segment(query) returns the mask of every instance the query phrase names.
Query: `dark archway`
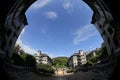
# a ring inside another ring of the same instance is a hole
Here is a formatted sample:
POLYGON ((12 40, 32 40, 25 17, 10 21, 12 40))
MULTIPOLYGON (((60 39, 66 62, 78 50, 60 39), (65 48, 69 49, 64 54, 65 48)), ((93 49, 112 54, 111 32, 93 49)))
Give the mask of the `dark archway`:
MULTIPOLYGON (((18 37, 24 27, 24 26, 28 24, 27 21, 25 14, 25 13, 28 8, 35 0, 9 0, 7 1, 0 1, 0 35, 0 58, 2 63, 4 63, 0 65, 4 65, 5 62, 9 62, 9 58, 10 59, 12 55, 12 51, 18 37), (1 5, 4 4, 3 6, 1 5)), ((114 0, 114 2, 107 0, 82 0, 90 6, 94 13, 92 19, 91 23, 95 25, 97 29, 100 33, 104 41, 107 48, 108 54, 110 56, 114 56, 116 60, 117 59, 119 58, 120 50, 120 28, 119 30, 120 20, 119 21, 120 16, 117 14, 117 10, 114 10, 119 7, 114 6, 112 5, 116 5, 115 2, 114 0)), ((119 65, 119 62, 115 62, 117 65, 115 70, 116 70, 119 65)), ((115 75, 115 76, 119 77, 116 75, 115 75)))

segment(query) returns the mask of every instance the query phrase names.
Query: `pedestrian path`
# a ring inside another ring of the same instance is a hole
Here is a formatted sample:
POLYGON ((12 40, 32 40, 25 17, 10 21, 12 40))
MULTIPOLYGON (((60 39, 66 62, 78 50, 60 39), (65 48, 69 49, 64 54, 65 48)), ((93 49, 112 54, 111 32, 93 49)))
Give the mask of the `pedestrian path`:
POLYGON ((57 76, 59 75, 55 76, 57 75, 53 76, 41 76, 34 73, 29 73, 28 76, 29 80, 93 80, 93 78, 98 77, 100 76, 96 73, 88 72, 79 72, 81 73, 77 73, 69 75, 63 75, 57 76))

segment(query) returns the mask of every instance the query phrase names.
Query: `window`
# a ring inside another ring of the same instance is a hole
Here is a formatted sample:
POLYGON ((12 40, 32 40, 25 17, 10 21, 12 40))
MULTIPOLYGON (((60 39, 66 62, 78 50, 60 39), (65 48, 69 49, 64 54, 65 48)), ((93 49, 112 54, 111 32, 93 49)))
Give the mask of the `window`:
POLYGON ((110 38, 107 39, 107 40, 110 45, 110 38))
POLYGON ((7 32, 7 36, 9 37, 12 32, 10 28, 9 28, 7 32))
POLYGON ((10 40, 9 45, 10 47, 12 44, 12 40, 10 40))
POLYGON ((4 49, 6 44, 6 41, 4 39, 1 44, 1 49, 4 49))
POLYGON ((113 29, 110 27, 107 29, 110 34, 114 33, 113 32, 113 29))
POLYGON ((99 23, 99 27, 102 29, 101 23, 100 25, 99 23))
POLYGON ((96 20, 99 21, 100 20, 100 16, 98 11, 95 16, 96 20))
POLYGON ((14 31, 14 36, 18 37, 16 33, 14 31))
POLYGON ((115 46, 118 47, 119 45, 119 43, 116 37, 114 35, 113 39, 115 46))
POLYGON ((106 34, 106 33, 105 29, 101 35, 102 35, 102 36, 106 34))
POLYGON ((19 25, 17 29, 20 30, 20 26, 19 25))

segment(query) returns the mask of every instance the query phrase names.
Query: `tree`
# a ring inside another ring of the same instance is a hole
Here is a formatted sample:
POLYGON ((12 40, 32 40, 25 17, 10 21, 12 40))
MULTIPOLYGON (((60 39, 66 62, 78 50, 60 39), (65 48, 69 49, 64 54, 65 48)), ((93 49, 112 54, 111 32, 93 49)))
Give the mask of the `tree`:
POLYGON ((101 53, 98 58, 101 59, 103 59, 109 56, 108 55, 107 49, 104 45, 104 48, 103 46, 100 52, 101 52, 101 53))
POLYGON ((16 65, 25 66, 25 62, 23 58, 19 55, 17 53, 13 53, 11 60, 12 63, 16 65))
POLYGON ((106 59, 104 58, 108 57, 108 53, 106 47, 104 47, 106 46, 102 47, 96 50, 95 53, 96 51, 96 56, 91 57, 88 61, 88 63, 92 64, 96 64, 99 60, 106 59))
POLYGON ((35 57, 29 54, 25 53, 26 54, 22 54, 21 56, 24 60, 27 67, 28 66, 35 67, 36 66, 36 62, 35 57))
POLYGON ((24 60, 18 53, 21 49, 20 45, 18 44, 16 45, 15 46, 13 52, 12 59, 11 57, 11 62, 16 65, 25 66, 25 61, 24 60))
POLYGON ((16 44, 14 47, 14 48, 13 52, 15 53, 19 53, 17 52, 20 51, 21 48, 19 44, 16 44))
POLYGON ((53 58, 53 65, 57 68, 63 68, 67 66, 68 58, 66 57, 56 57, 58 58, 53 58))
POLYGON ((38 64, 37 67, 38 74, 39 73, 46 75, 54 74, 55 70, 49 65, 45 64, 38 64))
POLYGON ((24 50, 22 50, 20 45, 18 44, 16 45, 15 45, 13 53, 11 60, 12 63, 16 65, 25 66, 35 67, 36 66, 36 62, 35 57, 31 55, 24 52, 24 50), (19 51, 20 53, 21 54, 18 53, 19 51))

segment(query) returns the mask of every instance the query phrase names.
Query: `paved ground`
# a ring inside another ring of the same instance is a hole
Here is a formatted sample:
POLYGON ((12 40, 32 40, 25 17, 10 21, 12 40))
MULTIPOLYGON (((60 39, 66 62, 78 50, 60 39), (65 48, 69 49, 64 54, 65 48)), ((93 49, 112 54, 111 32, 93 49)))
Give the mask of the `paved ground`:
POLYGON ((97 78, 101 76, 97 73, 89 72, 81 72, 74 74, 64 75, 60 75, 48 76, 44 76, 38 75, 32 72, 30 72, 25 76, 28 76, 26 77, 30 79, 28 80, 91 80, 96 77, 97 77, 97 78))

